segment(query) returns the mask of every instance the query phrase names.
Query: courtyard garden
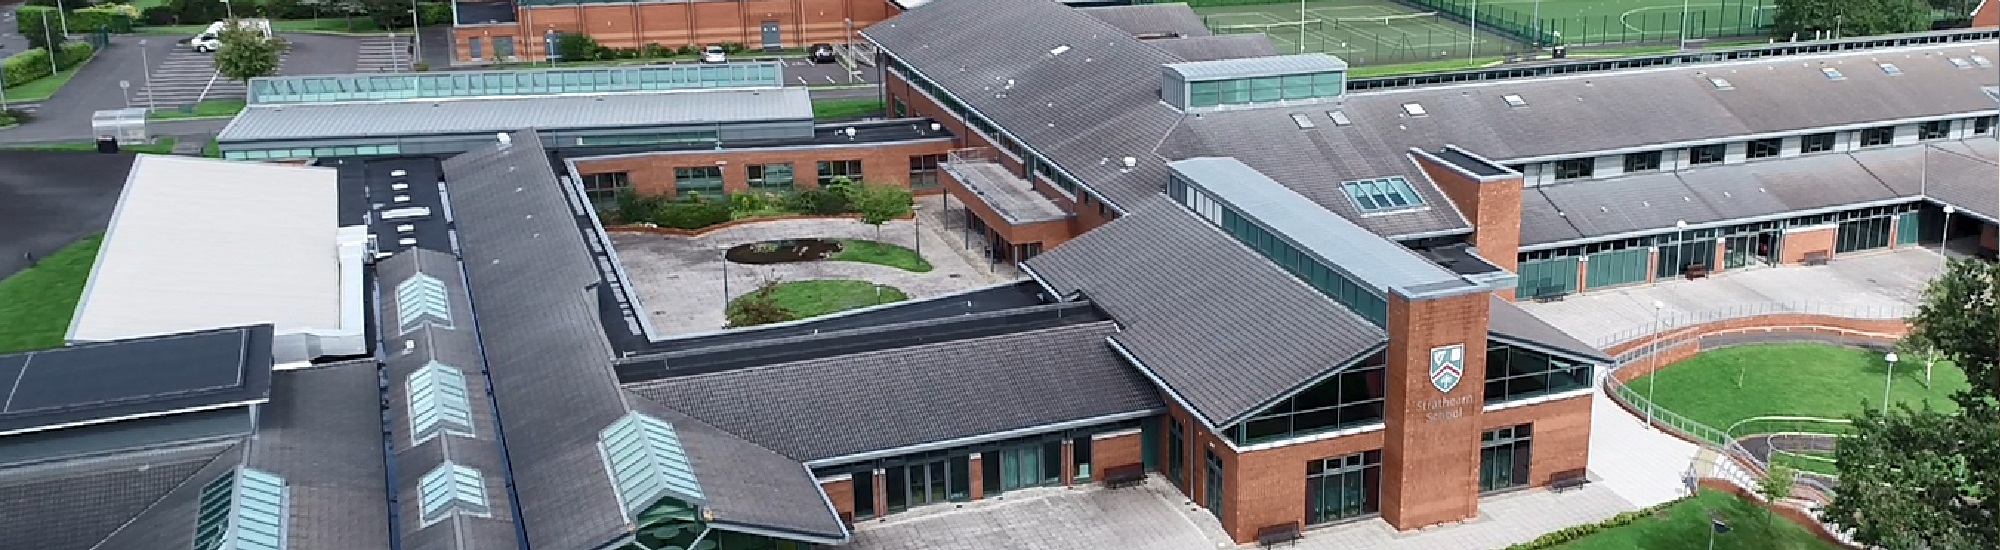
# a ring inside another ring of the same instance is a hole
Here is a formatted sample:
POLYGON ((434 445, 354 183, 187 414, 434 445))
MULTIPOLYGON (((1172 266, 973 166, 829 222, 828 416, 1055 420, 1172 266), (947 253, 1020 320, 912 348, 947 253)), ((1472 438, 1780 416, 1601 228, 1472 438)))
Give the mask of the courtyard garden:
POLYGON ((807 281, 769 282, 754 292, 730 300, 726 313, 729 327, 744 327, 783 322, 820 316, 858 308, 891 303, 909 299, 903 291, 894 287, 862 280, 811 280, 807 281))
POLYGON ((1534 542, 1513 546, 1509 550, 1522 550, 1552 548, 1567 550, 1693 549, 1712 548, 1716 550, 1838 550, 1840 546, 1824 541, 1801 525, 1770 513, 1760 503, 1717 490, 1704 489, 1696 495, 1655 509, 1622 513, 1603 523, 1573 527, 1547 535, 1534 542), (1712 535, 1713 546, 1709 546, 1714 527, 1712 521, 1718 519, 1726 525, 1729 531, 1712 535))
MULTIPOLYGON (((1727 429, 1741 420, 1763 416, 1788 416, 1842 418, 1859 413, 1866 407, 1880 408, 1888 366, 1883 353, 1852 347, 1814 343, 1785 343, 1744 345, 1708 350, 1625 384, 1644 397, 1651 383, 1652 400, 1660 407, 1716 429, 1727 429)), ((1933 408, 1948 413, 1957 409, 1950 395, 1969 386, 1964 373, 1946 360, 1931 365, 1931 380, 1926 387, 1924 359, 1916 357, 1900 357, 1892 377, 1891 400, 1917 408, 1926 403, 1933 408)))
POLYGON ((909 190, 900 187, 870 184, 836 178, 823 186, 796 190, 791 192, 755 191, 728 194, 687 191, 676 197, 643 194, 629 189, 621 191, 602 213, 608 224, 651 224, 661 227, 689 230, 697 230, 736 220, 803 215, 856 215, 865 223, 877 225, 912 214, 913 196, 909 190))

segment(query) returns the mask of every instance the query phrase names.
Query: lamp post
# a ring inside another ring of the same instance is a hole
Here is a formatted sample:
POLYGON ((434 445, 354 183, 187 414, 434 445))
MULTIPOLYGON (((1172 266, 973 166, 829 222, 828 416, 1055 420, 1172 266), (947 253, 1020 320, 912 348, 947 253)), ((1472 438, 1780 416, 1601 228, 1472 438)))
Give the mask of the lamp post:
POLYGON ((154 98, 154 94, 151 89, 150 74, 150 67, 146 45, 148 40, 142 39, 138 41, 142 58, 142 69, 144 80, 145 89, 143 90, 147 95, 149 112, 156 109, 156 102, 154 98))
POLYGON ((913 220, 915 224, 914 239, 914 249, 919 259, 922 260, 922 252, 921 248, 922 242, 921 216, 920 214, 921 204, 913 204, 911 208, 913 220))
POLYGON ((229 0, 220 0, 225 5, 226 13, 226 19, 230 20, 234 20, 233 10, 233 6, 229 0))
POLYGON ((1477 45, 1477 0, 1471 0, 1470 13, 1468 17, 1469 26, 1468 51, 1467 61, 1469 65, 1473 65, 1475 60, 1477 45))
POLYGON ((730 302, 729 279, 729 273, 727 269, 729 262, 726 256, 728 248, 724 246, 717 247, 721 261, 722 279, 722 284, 723 290, 722 295, 725 317, 727 316, 727 308, 730 302))
POLYGON ((412 32, 413 52, 414 58, 409 66, 413 69, 415 61, 422 59, 422 49, 420 29, 421 29, 421 15, 416 0, 412 0, 411 5, 411 13, 413 17, 413 28, 412 32))
POLYGON ((1685 238, 1686 229, 1688 225, 1685 220, 1676 220, 1676 249, 1675 260, 1679 264, 1679 268, 1685 275, 1685 269, 1688 264, 1688 260, 1686 257, 1689 252, 1685 238))
POLYGON ((1689 0, 1683 0, 1682 12, 1680 20, 1680 28, 1679 39, 1677 43, 1677 49, 1683 51, 1686 49, 1687 34, 1687 28, 1689 12, 1689 0))
POLYGON ((1652 342, 1652 368, 1648 375, 1648 388, 1646 414, 1647 425, 1649 429, 1653 429, 1653 411, 1656 406, 1653 401, 1655 384, 1660 364, 1661 314, 1665 303, 1657 300, 1652 303, 1654 307, 1653 324, 1654 331, 1652 342))
POLYGON ((1898 359, 1897 353, 1890 352, 1885 355, 1885 359, 1888 367, 1885 373, 1885 381, 1884 398, 1882 408, 1885 417, 1888 413, 1890 395, 1893 378, 1893 369, 1898 359))
POLYGON ((1957 211, 1954 206, 1948 205, 1943 208, 1944 217, 1942 229, 1940 248, 1940 254, 1943 258, 1942 263, 1948 270, 1949 262, 1949 230, 1950 218, 1957 211))

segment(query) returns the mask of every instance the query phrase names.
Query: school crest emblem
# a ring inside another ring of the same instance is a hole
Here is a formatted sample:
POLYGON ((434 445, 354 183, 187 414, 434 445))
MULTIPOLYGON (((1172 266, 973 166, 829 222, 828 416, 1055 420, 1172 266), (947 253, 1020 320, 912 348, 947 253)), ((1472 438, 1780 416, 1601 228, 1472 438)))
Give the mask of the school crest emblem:
POLYGON ((1448 393, 1456 387, 1462 378, 1464 363, 1464 346, 1460 344, 1432 348, 1430 355, 1429 377, 1434 386, 1441 392, 1448 393))

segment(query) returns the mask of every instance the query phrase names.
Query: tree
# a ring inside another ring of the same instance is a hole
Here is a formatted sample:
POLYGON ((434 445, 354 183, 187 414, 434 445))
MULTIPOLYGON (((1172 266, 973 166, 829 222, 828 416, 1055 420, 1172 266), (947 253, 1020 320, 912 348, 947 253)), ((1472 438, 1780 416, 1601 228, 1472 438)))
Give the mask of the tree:
POLYGON ((1999 382, 1994 363, 2000 352, 2000 314, 1996 314, 1994 283, 2000 280, 2000 266, 1973 260, 1952 260, 1945 274, 1931 281, 1916 314, 1909 319, 1911 330, 1903 346, 1936 350, 1964 370, 1972 386, 1952 396, 1960 410, 1949 415, 1926 406, 1916 410, 1904 404, 1886 414, 1873 405, 1853 419, 1853 434, 1842 438, 1835 451, 1841 484, 1823 516, 1835 524, 1851 530, 1857 542, 1892 550, 1943 550, 2000 548, 2000 428, 1999 382))
POLYGON ((912 212, 913 198, 910 190, 883 185, 864 185, 851 188, 852 205, 860 215, 861 222, 875 226, 879 242, 882 225, 888 221, 908 215, 912 212))
POLYGON ((767 282, 751 293, 730 301, 726 312, 727 328, 737 328, 789 321, 797 319, 796 314, 780 306, 775 299, 775 291, 779 283, 774 280, 767 282))
POLYGON ((1773 463, 1770 467, 1764 478, 1760 480, 1757 490, 1758 494, 1766 500, 1767 524, 1771 520, 1776 508, 1783 499, 1789 498, 1793 490, 1796 479, 1796 473, 1791 468, 1773 463))
POLYGON ((1782 40, 1795 35, 1801 39, 1812 39, 1817 31, 1830 34, 1837 32, 1839 36, 1865 36, 1920 31, 1929 29, 1932 18, 1931 0, 1777 0, 1772 29, 1782 40))
POLYGON ((263 31, 241 25, 239 21, 231 19, 218 37, 222 45, 216 53, 215 62, 217 69, 223 76, 246 83, 251 78, 269 76, 276 73, 285 45, 280 39, 266 35, 263 31))
POLYGON ((412 4, 407 0, 358 0, 360 11, 364 13, 382 29, 406 29, 411 27, 413 22, 412 4))

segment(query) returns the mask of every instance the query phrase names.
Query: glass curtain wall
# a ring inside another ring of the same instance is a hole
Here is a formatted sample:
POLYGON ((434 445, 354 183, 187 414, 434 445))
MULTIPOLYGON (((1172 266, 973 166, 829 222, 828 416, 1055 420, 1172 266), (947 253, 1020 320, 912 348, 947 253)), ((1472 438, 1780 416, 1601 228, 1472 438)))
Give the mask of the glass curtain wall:
POLYGON ((1384 359, 1379 354, 1364 362, 1365 366, 1353 368, 1329 378, 1225 431, 1232 440, 1243 445, 1294 438, 1321 432, 1382 422, 1385 402, 1384 359))
POLYGON ((1377 450, 1337 457, 1308 461, 1306 505, 1308 524, 1322 524, 1371 515, 1379 513, 1381 452, 1377 450))
POLYGON ((1481 436, 1481 463, 1479 471, 1479 486, 1482 493, 1497 491, 1525 486, 1529 483, 1531 460, 1531 424, 1524 424, 1485 431, 1481 436))
POLYGON ((1486 374, 1485 403, 1491 404, 1557 393, 1589 387, 1593 379, 1591 365, 1501 343, 1489 343, 1486 374))

